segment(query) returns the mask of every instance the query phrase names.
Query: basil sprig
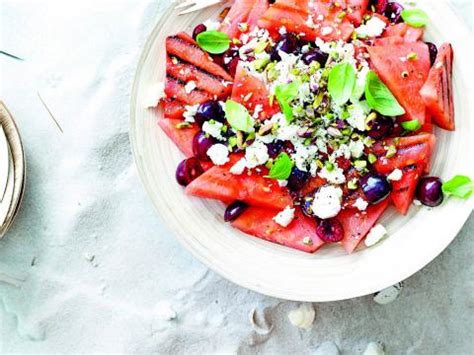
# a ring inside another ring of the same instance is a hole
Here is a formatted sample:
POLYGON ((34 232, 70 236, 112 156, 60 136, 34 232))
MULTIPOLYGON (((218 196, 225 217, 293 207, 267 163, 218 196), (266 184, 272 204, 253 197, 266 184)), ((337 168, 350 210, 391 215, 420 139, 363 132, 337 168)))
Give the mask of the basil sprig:
POLYGON ((297 81, 287 84, 282 84, 275 87, 275 96, 280 106, 280 107, 288 122, 292 121, 293 117, 293 112, 291 107, 289 103, 295 99, 298 95, 299 89, 299 84, 297 81))
POLYGON ((419 9, 405 9, 401 12, 401 16, 404 21, 409 25, 415 27, 422 27, 426 25, 429 19, 427 15, 423 10, 419 9))
POLYGON ((464 199, 466 199, 470 197, 474 191, 474 182, 467 176, 460 175, 456 175, 451 179, 442 184, 442 189, 443 193, 464 199))
POLYGON ((370 71, 367 75, 366 81, 365 92, 366 100, 369 106, 381 114, 387 116, 397 116, 401 115, 405 113, 405 111, 394 96, 383 82, 379 78, 375 72, 370 71))
POLYGON ((242 105, 232 100, 227 100, 224 108, 225 116, 228 122, 234 130, 238 131, 242 131, 246 133, 254 132, 254 125, 255 121, 251 116, 246 108, 242 105))
POLYGON ((413 120, 401 122, 401 126, 407 131, 416 131, 421 128, 421 126, 420 122, 416 119, 413 120))
POLYGON ((290 158, 287 153, 282 152, 278 156, 270 169, 268 177, 273 179, 282 180, 286 180, 290 176, 293 166, 292 160, 290 158))
POLYGON ((229 36, 225 33, 212 30, 214 31, 206 31, 201 33, 197 35, 196 40, 199 46, 206 51, 212 54, 220 54, 225 52, 230 46, 230 40, 229 36))
POLYGON ((331 97, 338 105, 342 105, 348 101, 353 91, 356 81, 356 73, 352 65, 348 63, 341 63, 334 66, 329 73, 328 80, 328 90, 331 97))

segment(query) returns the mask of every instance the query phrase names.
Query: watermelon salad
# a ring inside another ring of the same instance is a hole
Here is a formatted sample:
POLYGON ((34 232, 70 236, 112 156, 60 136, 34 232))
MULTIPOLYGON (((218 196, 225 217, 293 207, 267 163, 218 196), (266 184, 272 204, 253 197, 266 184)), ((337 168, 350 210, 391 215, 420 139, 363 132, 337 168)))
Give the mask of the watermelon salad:
POLYGON ((223 220, 243 232, 256 237, 306 252, 313 253, 326 243, 338 243, 350 254, 364 240, 369 247, 386 235, 385 227, 377 222, 390 204, 401 214, 406 214, 412 204, 439 205, 443 200, 444 185, 439 178, 429 175, 432 156, 436 142, 434 126, 451 131, 455 129, 452 82, 453 49, 448 42, 437 46, 422 39, 428 16, 421 10, 385 0, 235 0, 231 8, 224 11, 218 21, 210 20, 197 26, 191 35, 183 32, 171 35, 166 39, 166 78, 155 86, 153 93, 165 115, 157 123, 186 157, 177 167, 176 178, 187 195, 219 200, 227 205, 223 220))

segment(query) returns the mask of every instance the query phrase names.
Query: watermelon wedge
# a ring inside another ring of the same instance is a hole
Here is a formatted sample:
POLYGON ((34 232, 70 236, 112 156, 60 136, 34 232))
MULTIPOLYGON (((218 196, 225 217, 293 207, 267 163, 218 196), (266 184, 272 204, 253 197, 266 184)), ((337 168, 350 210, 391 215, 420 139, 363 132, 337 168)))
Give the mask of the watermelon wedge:
POLYGON ((176 145, 184 154, 187 157, 193 157, 192 142, 194 137, 199 130, 199 128, 195 125, 190 126, 192 127, 180 129, 176 126, 184 121, 177 119, 163 119, 158 121, 159 126, 161 127, 166 134, 176 145))
POLYGON ((192 81, 195 82, 197 88, 208 93, 213 96, 215 96, 220 99, 224 98, 230 95, 232 87, 231 82, 226 82, 219 78, 195 66, 180 60, 176 58, 172 59, 168 57, 167 60, 167 73, 171 76, 183 82, 188 82, 192 81))
POLYGON ((356 26, 359 26, 362 22, 362 20, 368 9, 369 1, 370 0, 346 0, 346 6, 345 10, 347 14, 348 15, 346 15, 349 21, 356 26))
POLYGON ((372 67, 394 95, 400 104, 404 107, 406 114, 400 118, 404 121, 417 119, 422 125, 426 118, 426 108, 420 94, 420 90, 427 79, 430 68, 430 62, 429 53, 427 45, 421 42, 411 43, 369 47, 368 48, 372 67), (417 57, 411 60, 408 59, 408 55, 417 57))
POLYGON ((395 207, 401 214, 406 214, 414 198, 415 193, 417 184, 421 175, 423 171, 423 163, 416 165, 410 165, 402 169, 403 174, 401 180, 397 181, 392 181, 392 191, 390 196, 395 207))
POLYGON ((428 110, 431 114, 435 123, 441 128, 452 131, 455 130, 453 93, 452 82, 452 73, 453 51, 451 45, 446 43, 439 48, 436 60, 429 73, 428 79, 419 92, 428 110))
POLYGON ((169 56, 173 56, 180 59, 184 62, 191 64, 196 67, 201 69, 209 74, 226 81, 232 82, 233 80, 231 76, 219 65, 214 62, 208 53, 204 52, 190 36, 183 32, 176 35, 167 37, 166 42, 166 49, 169 56))
POLYGON ((194 89, 190 92, 186 90, 186 82, 180 80, 168 74, 167 75, 165 86, 165 92, 167 97, 175 99, 185 104, 190 105, 199 104, 212 99, 213 97, 212 95, 198 88, 194 89))
POLYGON ((354 209, 346 209, 340 212, 336 218, 340 221, 344 229, 344 239, 342 240, 342 244, 347 253, 352 253, 372 228, 388 206, 390 202, 389 198, 377 204, 369 206, 364 213, 354 209))
POLYGON ((382 174, 389 174, 395 169, 402 169, 410 165, 416 165, 429 166, 430 157, 435 143, 435 136, 431 134, 420 134, 420 135, 389 139, 385 140, 374 145, 374 146, 371 150, 377 157, 377 161, 373 164, 376 171, 382 174), (393 157, 387 158, 387 147, 391 146, 395 146, 397 151, 393 157))
POLYGON ((231 39, 240 37, 241 32, 239 28, 239 23, 247 23, 249 16, 254 8, 258 5, 259 1, 257 0, 236 0, 233 4, 228 13, 223 21, 219 31, 223 32, 228 34, 231 39))
POLYGON ((240 62, 237 67, 234 85, 232 91, 232 100, 240 103, 248 109, 252 114, 254 111, 256 106, 259 105, 261 109, 259 113, 259 119, 264 120, 281 111, 276 101, 271 104, 269 99, 270 95, 264 83, 257 78, 251 75, 245 68, 243 62, 240 62))
POLYGON ((251 31, 258 25, 258 21, 269 7, 269 1, 267 0, 256 0, 254 5, 247 19, 247 23, 249 27, 249 31, 251 31))
POLYGON ((288 32, 299 34, 306 40, 314 41, 318 37, 325 41, 338 40, 338 39, 347 40, 352 34, 354 27, 347 18, 338 18, 339 14, 345 10, 341 7, 334 6, 333 1, 327 0, 315 0, 311 9, 309 8, 307 0, 277 0, 274 4, 270 5, 268 9, 263 15, 258 22, 259 27, 265 28, 275 37, 279 37, 279 30, 284 26, 288 32))
POLYGON ((186 194, 205 198, 216 199, 228 203, 237 200, 244 201, 250 205, 278 209, 282 209, 288 206, 292 206, 293 202, 287 188, 279 186, 275 180, 269 179, 255 173, 238 175, 231 174, 229 170, 235 161, 235 158, 230 163, 224 166, 216 166, 210 169, 196 179, 186 187, 186 194))
POLYGON ((295 211, 295 218, 286 228, 279 225, 272 219, 278 214, 279 210, 256 207, 250 207, 232 223, 232 226, 243 232, 268 241, 279 244, 309 253, 313 253, 325 243, 316 235, 316 222, 312 219, 304 216, 298 208, 295 211))

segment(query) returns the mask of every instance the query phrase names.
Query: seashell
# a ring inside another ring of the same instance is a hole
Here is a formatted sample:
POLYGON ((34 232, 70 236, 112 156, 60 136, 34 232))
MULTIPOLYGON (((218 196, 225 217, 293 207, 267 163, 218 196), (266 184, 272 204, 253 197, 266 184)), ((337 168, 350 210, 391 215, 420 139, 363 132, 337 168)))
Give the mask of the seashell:
POLYGON ((299 328, 305 329, 309 329, 311 328, 315 318, 315 309, 311 303, 302 303, 297 309, 293 310, 288 313, 288 318, 291 324, 299 328))
POLYGON ((254 308, 250 311, 249 315, 249 319, 252 326, 252 328, 257 334, 262 335, 268 335, 273 329, 273 325, 269 324, 268 323, 265 317, 265 315, 259 316, 256 308, 254 308))

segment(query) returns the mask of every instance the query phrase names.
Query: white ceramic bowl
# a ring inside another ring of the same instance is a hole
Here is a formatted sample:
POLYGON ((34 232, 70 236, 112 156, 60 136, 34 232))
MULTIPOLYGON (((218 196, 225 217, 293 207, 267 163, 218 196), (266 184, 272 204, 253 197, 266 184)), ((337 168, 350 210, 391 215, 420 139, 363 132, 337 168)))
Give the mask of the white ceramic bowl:
MULTIPOLYGON (((177 12, 170 8, 150 35, 138 66, 131 99, 131 122, 130 135, 135 159, 141 179, 161 218, 186 249, 207 266, 234 283, 261 293, 280 298, 303 301, 334 301, 370 294, 407 278, 422 268, 444 250, 457 234, 472 210, 472 201, 461 201, 451 200, 434 209, 412 207, 408 216, 401 216, 392 211, 386 212, 381 221, 388 229, 390 237, 373 247, 359 250, 348 256, 339 246, 326 246, 314 255, 308 254, 260 240, 242 233, 223 222, 224 205, 218 202, 185 196, 183 190, 175 181, 175 168, 183 156, 157 125, 157 120, 161 119, 161 112, 145 108, 146 91, 155 83, 165 78, 165 50, 164 43, 166 36, 184 30, 189 32, 197 24, 211 18, 216 18, 221 9, 215 7, 190 15, 177 17, 177 12)), ((473 123, 469 99, 470 91, 465 79, 472 78, 471 37, 450 7, 443 1, 436 0, 424 8, 432 21, 427 28, 426 37, 439 44, 446 40, 453 44, 455 53, 454 78, 457 131, 451 134, 437 129, 438 144, 431 173, 446 178, 459 173, 472 174, 473 123)), ((163 234, 162 238, 171 237, 163 234)))

